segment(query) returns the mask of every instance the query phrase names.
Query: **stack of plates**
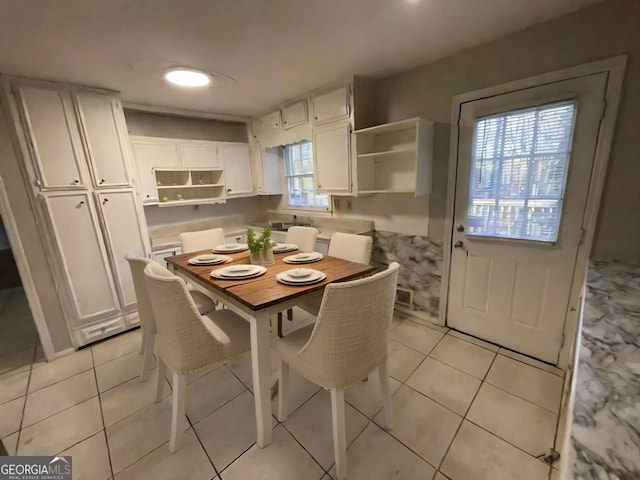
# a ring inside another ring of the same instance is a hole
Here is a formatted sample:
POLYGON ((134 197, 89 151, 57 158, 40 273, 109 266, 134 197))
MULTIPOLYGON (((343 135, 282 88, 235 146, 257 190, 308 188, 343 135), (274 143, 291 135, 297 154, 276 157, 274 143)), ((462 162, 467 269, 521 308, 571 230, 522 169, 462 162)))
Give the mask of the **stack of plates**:
POLYGON ((296 268, 279 273, 276 277, 278 282, 288 285, 301 286, 314 284, 322 281, 326 278, 326 274, 317 270, 304 268, 296 268))
POLYGON ((290 264, 302 264, 315 262, 320 260, 323 258, 323 254, 316 252, 312 252, 310 253, 301 253, 294 255, 288 256, 283 259, 284 262, 290 264))
POLYGON ((187 261, 190 265, 201 266, 216 265, 228 262, 234 260, 230 257, 225 255, 207 254, 203 254, 191 258, 187 261))
POLYGON ((215 246, 213 250, 214 253, 236 253, 244 251, 248 249, 248 245, 244 244, 240 244, 236 243, 237 244, 224 244, 215 246))
POLYGON ((241 265, 234 265, 217 269, 211 272, 211 277, 218 279, 231 280, 245 280, 263 275, 267 270, 264 266, 243 264, 241 265))
POLYGON ((294 244, 281 243, 277 243, 273 248, 273 252, 276 253, 284 253, 296 250, 298 249, 298 246, 294 244))

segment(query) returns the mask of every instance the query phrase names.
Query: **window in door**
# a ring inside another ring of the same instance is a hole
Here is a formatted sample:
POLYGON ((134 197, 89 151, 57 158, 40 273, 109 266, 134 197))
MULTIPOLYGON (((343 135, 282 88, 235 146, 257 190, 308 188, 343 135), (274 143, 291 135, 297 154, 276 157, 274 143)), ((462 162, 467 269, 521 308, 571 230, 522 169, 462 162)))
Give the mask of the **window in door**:
POLYGON ((468 234, 473 235, 552 242, 557 240, 571 148, 576 110, 575 101, 564 101, 479 118, 475 120, 468 213, 468 234))
POLYGON ((285 173, 288 196, 288 204, 291 207, 304 208, 312 208, 325 210, 329 210, 329 196, 318 194, 314 191, 313 159, 312 142, 308 141, 304 141, 299 143, 284 146, 285 160, 285 173))

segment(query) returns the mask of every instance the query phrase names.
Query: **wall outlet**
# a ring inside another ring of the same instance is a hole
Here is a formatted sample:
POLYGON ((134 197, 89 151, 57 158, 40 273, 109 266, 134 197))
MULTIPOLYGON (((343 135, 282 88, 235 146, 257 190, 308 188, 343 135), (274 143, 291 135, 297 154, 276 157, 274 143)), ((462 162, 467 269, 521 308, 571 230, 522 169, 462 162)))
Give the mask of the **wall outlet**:
POLYGON ((414 307, 414 291, 410 289, 403 288, 398 286, 396 296, 396 304, 404 306, 413 309, 414 307))

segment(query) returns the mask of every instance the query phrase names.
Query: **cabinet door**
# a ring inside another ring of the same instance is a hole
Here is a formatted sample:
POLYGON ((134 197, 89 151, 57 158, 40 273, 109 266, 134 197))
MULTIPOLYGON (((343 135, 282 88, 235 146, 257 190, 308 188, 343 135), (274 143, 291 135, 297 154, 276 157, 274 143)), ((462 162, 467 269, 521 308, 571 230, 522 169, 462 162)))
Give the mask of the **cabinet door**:
POLYGON ((305 99, 297 102, 293 103, 282 108, 282 118, 283 128, 286 129, 294 127, 303 124, 307 122, 307 108, 305 99))
POLYGON ((84 188, 85 182, 81 173, 84 158, 70 97, 68 93, 51 88, 28 86, 17 86, 14 90, 18 100, 18 104, 30 146, 37 180, 42 190, 57 189, 84 188))
POLYGON ((218 156, 215 143, 207 144, 195 144, 181 143, 179 147, 182 164, 182 168, 217 168, 221 166, 218 156))
POLYGON ((218 154, 223 163, 226 193, 227 196, 240 195, 245 195, 253 193, 253 182, 250 163, 249 148, 247 144, 229 145, 218 145, 218 154))
POLYGON ((236 243, 245 243, 247 242, 247 238, 246 234, 239 234, 235 235, 225 236, 225 243, 231 244, 236 243))
POLYGON ((314 127, 312 137, 314 164, 314 178, 316 191, 329 194, 346 193, 351 193, 351 152, 350 145, 351 127, 349 122, 339 122, 339 123, 318 127, 314 127))
POLYGON ((350 112, 349 105, 349 85, 343 86, 314 95, 311 100, 313 111, 313 121, 317 124, 348 117, 350 112))
POLYGON ((172 256, 180 255, 182 252, 180 247, 174 247, 176 248, 169 249, 157 250, 153 252, 153 260, 158 263, 164 266, 169 270, 174 270, 173 265, 169 264, 165 259, 172 256))
POLYGON ((273 112, 265 115, 261 117, 260 132, 269 132, 276 131, 281 129, 281 113, 279 109, 273 112))
POLYGON ((254 144, 252 152, 254 167, 254 171, 255 189, 259 195, 271 195, 283 193, 282 180, 282 170, 278 153, 277 148, 273 148, 261 149, 260 144, 254 144))
POLYGON ((135 193, 132 189, 106 192, 96 192, 96 199, 98 204, 108 248, 111 258, 117 288, 123 310, 130 310, 136 308, 136 299, 135 292, 128 262, 124 258, 128 251, 135 249, 145 252, 149 251, 144 218, 137 206, 135 193))
POLYGON ((138 174, 141 197, 144 202, 153 202, 158 201, 158 197, 156 187, 156 181, 153 168, 179 168, 179 161, 177 145, 169 143, 151 143, 147 141, 141 142, 133 140, 131 142, 138 174))
POLYGON ((119 100, 114 96, 89 92, 75 92, 75 97, 88 156, 95 187, 127 186, 131 184, 127 161, 128 149, 128 139, 123 132, 126 131, 124 116, 122 112, 119 100))
POLYGON ((45 195, 44 202, 60 266, 62 267, 64 279, 59 279, 67 284, 75 324, 107 316, 118 312, 118 302, 104 244, 90 195, 84 192, 45 195))

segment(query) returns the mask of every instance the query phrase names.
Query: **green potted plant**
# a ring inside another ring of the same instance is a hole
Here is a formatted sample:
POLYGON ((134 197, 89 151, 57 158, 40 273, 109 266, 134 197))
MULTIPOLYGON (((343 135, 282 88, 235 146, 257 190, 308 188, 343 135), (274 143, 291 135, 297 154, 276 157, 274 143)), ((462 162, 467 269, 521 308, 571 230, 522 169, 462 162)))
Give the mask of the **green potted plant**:
POLYGON ((255 231, 251 228, 248 228, 247 233, 247 242, 250 252, 250 259, 252 264, 265 265, 270 265, 274 263, 272 244, 270 236, 271 234, 271 227, 266 227, 261 235, 257 236, 255 231))

